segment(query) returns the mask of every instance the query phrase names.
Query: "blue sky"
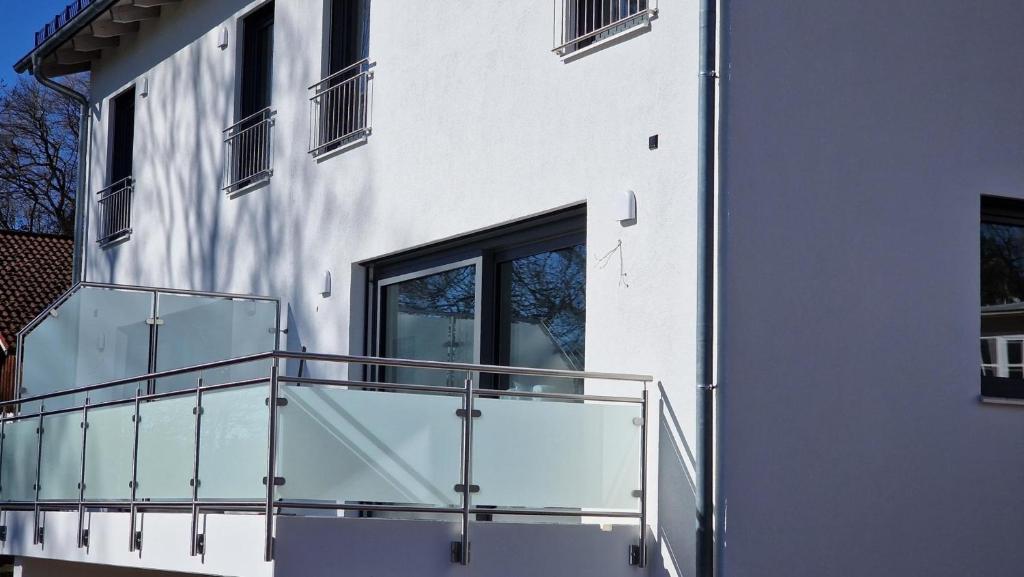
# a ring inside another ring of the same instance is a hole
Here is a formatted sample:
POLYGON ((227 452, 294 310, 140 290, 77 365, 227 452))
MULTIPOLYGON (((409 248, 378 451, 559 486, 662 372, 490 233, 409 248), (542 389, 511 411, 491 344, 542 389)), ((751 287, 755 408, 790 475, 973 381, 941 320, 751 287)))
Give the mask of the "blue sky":
POLYGON ((0 0, 0 79, 9 84, 16 77, 12 68, 14 63, 31 49, 33 45, 34 32, 42 27, 68 4, 70 0, 0 0))

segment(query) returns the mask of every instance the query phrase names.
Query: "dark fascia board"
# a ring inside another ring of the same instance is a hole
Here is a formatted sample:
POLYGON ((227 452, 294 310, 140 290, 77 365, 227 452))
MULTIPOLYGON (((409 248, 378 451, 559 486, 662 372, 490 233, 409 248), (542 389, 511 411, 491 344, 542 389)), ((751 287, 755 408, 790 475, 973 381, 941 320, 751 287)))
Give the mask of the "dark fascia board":
POLYGON ((56 49, 64 44, 113 5, 119 0, 98 0, 83 10, 73 19, 58 30, 49 38, 37 46, 15 63, 14 68, 16 73, 21 74, 31 69, 34 55, 42 59, 53 53, 56 49))

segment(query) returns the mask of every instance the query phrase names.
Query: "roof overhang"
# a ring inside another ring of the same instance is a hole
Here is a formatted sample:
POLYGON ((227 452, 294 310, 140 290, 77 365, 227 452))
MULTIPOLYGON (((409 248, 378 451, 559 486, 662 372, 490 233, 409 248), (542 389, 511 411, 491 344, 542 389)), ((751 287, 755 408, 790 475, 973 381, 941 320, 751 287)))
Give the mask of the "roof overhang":
POLYGON ((138 33, 141 21, 159 18, 162 5, 179 4, 182 0, 76 0, 35 35, 35 47, 15 64, 14 69, 18 74, 33 70, 34 63, 38 61, 45 76, 54 77, 91 70, 92 63, 101 57, 104 50, 117 47, 123 35, 138 33))

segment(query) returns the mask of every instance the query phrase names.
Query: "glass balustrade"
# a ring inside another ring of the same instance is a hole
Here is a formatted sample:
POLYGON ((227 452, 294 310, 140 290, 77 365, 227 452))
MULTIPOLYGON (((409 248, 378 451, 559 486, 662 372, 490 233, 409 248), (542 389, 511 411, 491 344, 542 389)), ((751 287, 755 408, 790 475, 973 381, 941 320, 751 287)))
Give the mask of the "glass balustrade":
MULTIPOLYGON (((346 509, 460 515, 464 522, 504 521, 515 515, 542 515, 555 522, 578 522, 584 517, 644 520, 645 394, 623 397, 526 390, 485 390, 456 386, 328 380, 319 378, 327 364, 337 371, 364 364, 401 366, 410 374, 457 374, 459 383, 504 369, 477 365, 421 366, 415 361, 280 352, 175 374, 150 374, 150 367, 171 371, 275 349, 277 303, 272 301, 80 287, 25 337, 25 385, 32 395, 92 384, 78 379, 117 380, 113 386, 23 404, 20 414, 4 417, 0 449, 0 507, 77 504, 107 507, 178 507, 197 515, 199 505, 218 506, 220 511, 346 509), (285 366, 305 366, 305 377, 276 373, 285 366), (52 347, 53 366, 45 366, 45 346, 52 347), (57 353, 66 346, 71 360, 57 353), (277 507, 265 509, 268 497, 277 507)), ((588 384, 594 379, 645 381, 650 377, 555 370, 513 369, 503 374, 588 384)))

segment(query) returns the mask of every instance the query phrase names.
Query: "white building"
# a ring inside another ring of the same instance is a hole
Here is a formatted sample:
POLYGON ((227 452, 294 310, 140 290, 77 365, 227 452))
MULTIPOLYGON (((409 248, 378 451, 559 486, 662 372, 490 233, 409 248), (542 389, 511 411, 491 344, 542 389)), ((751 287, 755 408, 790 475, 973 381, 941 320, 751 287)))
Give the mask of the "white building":
POLYGON ((1018 575, 1024 566, 1021 440, 1024 424, 1013 397, 1024 398, 1024 328, 1014 323, 1024 294, 1024 200, 1024 81, 1019 76, 1024 6, 912 0, 882 9, 844 0, 816 4, 637 0, 448 3, 375 0, 79 0, 36 35, 36 48, 15 66, 57 90, 60 75, 89 70, 78 287, 22 332, 21 411, 5 419, 0 454, 0 554, 13 556, 23 577, 161 572, 243 577, 338 575, 516 575, 673 576, 1018 575))

